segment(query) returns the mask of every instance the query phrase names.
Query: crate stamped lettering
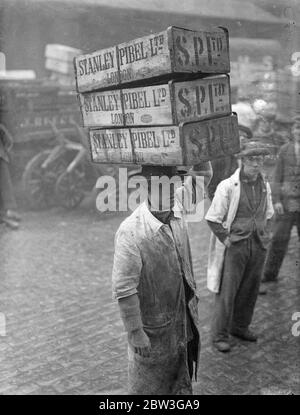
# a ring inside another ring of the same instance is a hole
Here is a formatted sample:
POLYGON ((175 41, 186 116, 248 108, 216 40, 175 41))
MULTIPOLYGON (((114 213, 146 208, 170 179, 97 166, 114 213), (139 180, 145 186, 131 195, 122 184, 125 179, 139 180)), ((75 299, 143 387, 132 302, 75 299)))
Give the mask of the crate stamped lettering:
POLYGON ((233 112, 231 116, 191 123, 187 123, 183 125, 181 135, 184 137, 183 144, 185 159, 185 164, 195 165, 200 161, 208 161, 219 157, 236 153, 240 151, 240 145, 238 123, 237 116, 233 112))
POLYGON ((182 158, 182 152, 180 142, 179 131, 177 127, 170 126, 166 127, 140 128, 125 129, 127 128, 110 130, 108 129, 90 130, 90 142, 93 162, 106 163, 112 162, 117 163, 133 163, 146 164, 169 165, 177 164, 182 158))
POLYGON ((80 94, 80 103, 83 120, 85 127, 135 126, 142 125, 156 125, 177 124, 181 122, 194 121, 208 118, 214 116, 227 115, 231 113, 230 92, 229 77, 226 75, 220 75, 184 82, 174 82, 170 81, 168 84, 110 91, 94 92, 80 94))
POLYGON ((131 163, 161 165, 190 165, 198 163, 200 161, 205 161, 225 155, 234 153, 239 151, 239 137, 237 119, 236 115, 232 115, 212 120, 202 121, 191 123, 184 123, 177 126, 149 127, 112 129, 99 129, 91 130, 89 135, 92 158, 93 162, 106 163, 131 163))
POLYGON ((77 88, 78 92, 85 92, 139 80, 177 73, 228 73, 230 69, 228 46, 228 33, 225 29, 217 28, 212 31, 193 31, 175 27, 171 27, 166 30, 157 34, 147 36, 90 54, 77 56, 74 60, 77 88))

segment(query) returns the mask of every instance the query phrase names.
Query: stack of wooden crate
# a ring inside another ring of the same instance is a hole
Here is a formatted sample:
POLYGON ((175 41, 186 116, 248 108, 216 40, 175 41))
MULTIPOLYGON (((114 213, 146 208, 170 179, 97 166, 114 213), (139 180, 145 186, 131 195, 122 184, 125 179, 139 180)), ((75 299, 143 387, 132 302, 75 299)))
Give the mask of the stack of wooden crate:
POLYGON ((167 30, 86 55, 77 56, 74 60, 76 83, 84 127, 88 127, 92 161, 103 163, 120 163, 158 165, 191 165, 237 152, 239 148, 239 138, 237 118, 231 111, 230 86, 229 72, 230 68, 228 31, 223 28, 217 28, 207 31, 194 31, 170 26, 167 30))
POLYGON ((65 45, 57 44, 47 44, 45 50, 45 68, 49 71, 51 79, 56 81, 62 85, 72 85, 74 81, 74 77, 73 60, 76 56, 81 54, 83 52, 79 49, 73 48, 65 45))

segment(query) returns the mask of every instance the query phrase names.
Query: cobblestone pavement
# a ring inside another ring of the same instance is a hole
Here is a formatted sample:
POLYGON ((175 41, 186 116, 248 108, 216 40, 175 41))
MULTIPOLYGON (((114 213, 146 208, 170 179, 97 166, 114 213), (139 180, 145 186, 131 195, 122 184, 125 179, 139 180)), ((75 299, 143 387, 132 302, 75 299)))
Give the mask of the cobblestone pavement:
MULTIPOLYGON (((114 214, 96 215, 82 209, 70 213, 59 210, 25 214, 20 231, 8 231, 0 226, 0 394, 126 394, 126 339, 116 304, 111 298, 111 273, 114 233, 124 216, 114 214)), ((200 366, 200 379, 194 385, 194 393, 199 394, 300 394, 300 337, 292 336, 292 313, 300 312, 299 279, 299 266, 296 262, 299 245, 294 234, 281 274, 279 283, 270 287, 268 295, 258 299, 253 325, 260 335, 257 345, 238 342, 230 354, 224 355, 212 349, 210 343, 210 319, 214 296, 206 290, 205 277, 209 232, 204 222, 191 226, 191 237, 196 276, 200 295, 200 312, 202 324, 202 352, 200 366)))

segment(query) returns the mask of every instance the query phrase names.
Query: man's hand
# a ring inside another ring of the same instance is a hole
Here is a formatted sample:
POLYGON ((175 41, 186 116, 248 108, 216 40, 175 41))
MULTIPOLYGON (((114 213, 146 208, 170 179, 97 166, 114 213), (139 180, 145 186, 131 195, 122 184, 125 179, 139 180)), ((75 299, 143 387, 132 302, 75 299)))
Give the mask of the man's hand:
POLYGON ((149 339, 143 329, 139 329, 129 332, 128 337, 129 344, 133 347, 135 353, 139 354, 141 356, 145 357, 149 357, 150 355, 151 344, 149 339))
POLYGON ((277 214, 282 215, 284 214, 284 210, 283 206, 281 202, 278 202, 274 204, 274 208, 277 214))

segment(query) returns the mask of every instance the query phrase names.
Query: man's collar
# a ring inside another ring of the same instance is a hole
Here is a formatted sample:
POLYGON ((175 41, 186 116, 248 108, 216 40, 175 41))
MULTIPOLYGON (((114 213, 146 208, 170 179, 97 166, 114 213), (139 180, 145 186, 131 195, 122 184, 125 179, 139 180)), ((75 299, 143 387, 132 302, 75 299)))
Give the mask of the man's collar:
MULTIPOLYGON (((230 176, 230 181, 237 186, 240 181, 240 177, 241 167, 237 168, 235 172, 230 176)), ((262 179, 264 184, 266 185, 267 181, 267 179, 264 173, 260 173, 262 179)))
POLYGON ((144 201, 141 205, 141 210, 143 215, 146 220, 150 225, 153 229, 154 231, 158 231, 163 224, 162 222, 161 222, 153 215, 152 214, 148 206, 148 205, 147 201, 144 201))
POLYGON ((174 212, 171 210, 167 210, 165 211, 151 211, 152 215, 156 217, 156 218, 164 224, 170 224, 170 222, 174 217, 174 212))
MULTIPOLYGON (((149 209, 147 201, 144 201, 140 206, 140 208, 144 217, 150 225, 155 232, 159 230, 162 226, 164 226, 166 225, 159 220, 152 214, 150 209, 149 209)), ((178 212, 172 208, 172 209, 174 213, 174 218, 177 219, 181 219, 181 217, 180 212, 178 212)))

